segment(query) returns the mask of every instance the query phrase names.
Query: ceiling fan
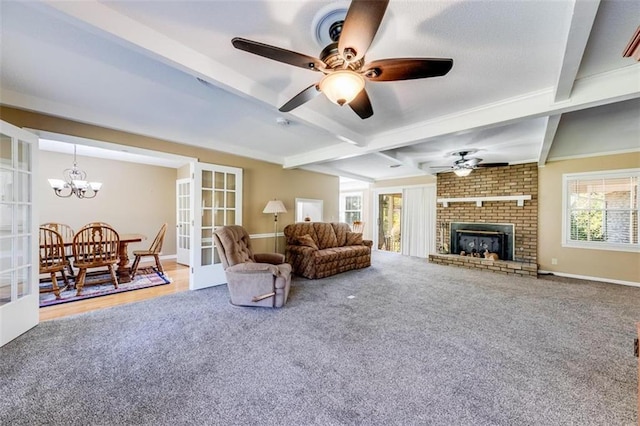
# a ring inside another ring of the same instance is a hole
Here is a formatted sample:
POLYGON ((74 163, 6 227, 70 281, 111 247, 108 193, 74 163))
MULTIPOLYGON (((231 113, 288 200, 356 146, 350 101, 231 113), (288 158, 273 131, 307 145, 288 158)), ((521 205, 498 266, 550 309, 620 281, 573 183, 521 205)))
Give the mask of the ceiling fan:
POLYGON ((475 157, 466 158, 467 155, 474 154, 478 150, 467 150, 463 151, 459 151, 453 152, 449 155, 461 157, 459 159, 455 160, 452 166, 434 166, 431 168, 446 168, 446 170, 442 170, 439 172, 453 171, 458 176, 462 177, 467 176, 475 169, 481 167, 502 167, 507 166, 510 164, 505 162, 497 163, 482 163, 483 159, 475 157))
POLYGON ((352 0, 344 19, 333 23, 328 30, 332 42, 325 47, 318 58, 239 37, 232 38, 232 43, 235 48, 274 60, 314 71, 324 73, 322 79, 303 90, 278 109, 282 112, 288 112, 323 93, 333 102, 341 106, 347 103, 360 118, 365 119, 373 116, 373 109, 365 88, 365 80, 373 82, 405 80, 442 76, 448 73, 453 65, 453 60, 445 58, 396 58, 377 60, 365 64, 364 57, 375 36, 386 10, 389 0, 352 0))

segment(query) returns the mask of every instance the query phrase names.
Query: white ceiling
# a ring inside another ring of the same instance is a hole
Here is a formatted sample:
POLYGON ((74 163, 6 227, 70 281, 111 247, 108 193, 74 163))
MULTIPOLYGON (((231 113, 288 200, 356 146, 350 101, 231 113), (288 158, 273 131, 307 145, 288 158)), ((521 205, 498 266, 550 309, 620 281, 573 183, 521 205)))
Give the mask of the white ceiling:
POLYGON ((1 32, 0 102, 8 105, 167 140, 229 152, 271 162, 370 181, 432 173, 453 162, 452 151, 473 149, 486 162, 545 162, 554 159, 640 149, 640 65, 632 58, 623 58, 621 53, 637 27, 640 5, 636 0, 566 1, 423 1, 391 0, 379 30, 366 56, 367 61, 398 57, 431 57, 454 58, 453 68, 446 76, 419 80, 366 83, 375 115, 363 121, 348 108, 334 105, 321 95, 288 114, 277 109, 300 91, 319 80, 319 74, 234 49, 230 41, 236 35, 316 57, 324 46, 316 41, 314 24, 321 12, 339 6, 347 9, 349 2, 306 1, 41 1, 19 2, 1 0, 1 32), (289 125, 278 124, 278 118, 287 118, 289 125), (593 136, 585 143, 585 131, 593 136))

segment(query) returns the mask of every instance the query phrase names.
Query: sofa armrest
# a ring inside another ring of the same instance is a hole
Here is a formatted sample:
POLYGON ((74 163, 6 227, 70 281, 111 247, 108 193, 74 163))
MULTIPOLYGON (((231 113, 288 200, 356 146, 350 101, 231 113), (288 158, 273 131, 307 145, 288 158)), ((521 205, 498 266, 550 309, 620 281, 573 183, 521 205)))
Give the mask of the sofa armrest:
POLYGON ((373 244, 373 241, 371 240, 363 240, 363 245, 367 246, 367 247, 371 248, 373 244))
POLYGON ((281 264, 285 262, 285 256, 280 253, 255 253, 254 258, 257 263, 265 263, 275 265, 281 264))

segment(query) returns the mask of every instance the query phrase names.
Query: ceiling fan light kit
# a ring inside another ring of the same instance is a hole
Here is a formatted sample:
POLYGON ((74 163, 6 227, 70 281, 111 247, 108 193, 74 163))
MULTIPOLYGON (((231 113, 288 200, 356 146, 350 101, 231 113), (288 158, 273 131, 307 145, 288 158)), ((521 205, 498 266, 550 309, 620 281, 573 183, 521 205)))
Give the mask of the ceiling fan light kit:
POLYGON ((473 169, 472 167, 458 167, 453 170, 456 175, 460 177, 464 177, 469 176, 473 169))
POLYGON ((477 149, 466 149, 468 150, 463 150, 452 152, 446 155, 461 157, 455 161, 452 166, 430 166, 436 168, 446 168, 440 172, 452 171, 457 175, 455 176, 464 177, 469 176, 474 169, 481 167, 485 168, 492 167, 499 167, 508 166, 510 163, 482 163, 483 159, 475 157, 467 158, 466 156, 477 152, 477 149))
POLYGON ((316 39, 326 41, 317 34, 325 31, 332 42, 325 47, 318 58, 258 42, 237 37, 232 39, 232 43, 235 48, 280 62, 325 74, 320 82, 307 87, 278 109, 282 112, 288 112, 313 99, 320 93, 324 93, 330 101, 341 106, 347 104, 362 120, 373 116, 373 109, 365 87, 366 80, 373 82, 407 80, 442 76, 448 73, 453 65, 453 59, 433 58, 396 58, 377 60, 367 64, 363 59, 376 34, 386 11, 389 0, 352 0, 344 18, 344 9, 334 5, 322 10, 319 18, 314 19, 316 30, 316 39))
POLYGON ((365 81, 361 75, 352 71, 346 70, 339 70, 328 74, 323 77, 319 84, 320 91, 326 95, 329 100, 341 106, 352 102, 360 92, 364 89, 365 81))

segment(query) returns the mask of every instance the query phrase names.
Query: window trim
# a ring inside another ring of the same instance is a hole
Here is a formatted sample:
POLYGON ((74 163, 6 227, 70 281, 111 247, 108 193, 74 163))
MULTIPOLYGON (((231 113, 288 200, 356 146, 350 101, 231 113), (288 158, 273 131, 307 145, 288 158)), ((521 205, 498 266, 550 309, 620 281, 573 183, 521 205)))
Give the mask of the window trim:
MULTIPOLYGON (((638 228, 638 234, 637 239, 639 243, 634 244, 620 243, 612 243, 593 241, 573 241, 569 239, 570 235, 570 216, 569 212, 570 208, 570 200, 568 187, 570 181, 581 179, 610 179, 628 177, 636 177, 638 180, 638 185, 640 185, 640 168, 634 168, 632 169, 626 169, 603 171, 572 173, 563 174, 562 187, 562 239, 561 243, 562 247, 611 251, 640 252, 640 225, 638 228)), ((637 197, 636 202, 637 215, 640 214, 640 197, 637 197)))

